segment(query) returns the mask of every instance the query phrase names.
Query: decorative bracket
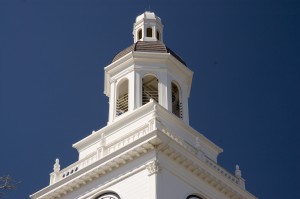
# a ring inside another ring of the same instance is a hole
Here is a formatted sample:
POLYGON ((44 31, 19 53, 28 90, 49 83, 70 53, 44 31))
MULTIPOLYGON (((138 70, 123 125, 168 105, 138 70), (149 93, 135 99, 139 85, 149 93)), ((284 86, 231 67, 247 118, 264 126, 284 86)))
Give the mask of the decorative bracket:
POLYGON ((160 170, 158 160, 154 160, 150 162, 146 165, 146 167, 149 173, 148 175, 150 176, 154 174, 157 174, 159 171, 160 170))

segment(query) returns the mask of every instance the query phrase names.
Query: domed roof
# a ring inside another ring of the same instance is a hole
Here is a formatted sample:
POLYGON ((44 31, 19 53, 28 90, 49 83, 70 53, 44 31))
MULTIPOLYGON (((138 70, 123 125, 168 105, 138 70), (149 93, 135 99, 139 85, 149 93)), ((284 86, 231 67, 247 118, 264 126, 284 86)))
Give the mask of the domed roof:
POLYGON ((157 16, 156 16, 154 12, 147 11, 142 14, 136 17, 136 22, 138 22, 144 19, 148 19, 159 20, 157 21, 161 22, 161 19, 157 16))
POLYGON ((115 55, 112 61, 113 62, 119 59, 130 52, 136 51, 139 52, 146 52, 163 53, 169 53, 172 55, 179 61, 186 66, 186 64, 179 56, 166 46, 165 45, 163 42, 159 41, 138 41, 122 51, 115 55))

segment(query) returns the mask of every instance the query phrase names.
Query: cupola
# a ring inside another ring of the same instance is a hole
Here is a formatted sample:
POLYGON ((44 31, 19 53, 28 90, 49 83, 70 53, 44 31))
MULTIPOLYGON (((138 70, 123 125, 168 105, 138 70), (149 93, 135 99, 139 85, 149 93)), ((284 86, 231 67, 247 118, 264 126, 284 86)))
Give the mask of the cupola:
POLYGON ((136 22, 135 20, 133 31, 134 43, 138 41, 163 41, 163 26, 161 22, 161 19, 152 12, 147 11, 137 17, 136 18, 136 22))
POLYGON ((147 11, 137 17, 133 27, 134 43, 118 53, 114 57, 111 64, 105 67, 105 85, 104 92, 109 98, 109 123, 124 117, 139 108, 148 103, 151 99, 185 122, 189 124, 188 103, 188 99, 190 91, 193 73, 186 65, 186 63, 173 51, 163 43, 163 26, 160 18, 152 12, 147 11))

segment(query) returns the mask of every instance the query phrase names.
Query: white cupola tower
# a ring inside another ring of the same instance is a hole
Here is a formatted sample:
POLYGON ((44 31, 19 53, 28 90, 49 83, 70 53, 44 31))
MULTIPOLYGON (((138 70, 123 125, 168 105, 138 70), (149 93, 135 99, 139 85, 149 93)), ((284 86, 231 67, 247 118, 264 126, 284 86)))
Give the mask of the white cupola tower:
POLYGON ((152 12, 146 12, 136 18, 133 29, 134 43, 115 55, 111 63, 105 67, 104 93, 109 97, 109 116, 107 126, 93 132, 72 146, 78 151, 79 156, 77 161, 62 169, 58 158, 54 162, 53 171, 50 175, 50 182, 48 186, 31 195, 31 199, 180 199, 257 199, 246 190, 240 167, 236 165, 234 175, 218 164, 218 156, 223 150, 199 132, 192 128, 189 124, 188 100, 191 87, 193 73, 182 59, 163 43, 163 26, 160 18, 152 12))
POLYGON ((189 123, 188 104, 188 99, 190 91, 193 73, 186 65, 185 62, 162 42, 163 32, 163 26, 160 18, 156 16, 153 12, 146 12, 137 17, 133 28, 134 42, 131 46, 120 52, 113 58, 112 63, 105 68, 105 93, 109 98, 109 123, 121 117, 125 117, 126 113, 130 114, 131 112, 145 104, 151 99, 155 101, 188 124, 189 123))
POLYGON ((163 43, 163 26, 161 22, 161 19, 152 12, 150 12, 146 11, 146 12, 138 16, 135 21, 133 30, 134 42, 135 43, 138 41, 162 41, 163 43))

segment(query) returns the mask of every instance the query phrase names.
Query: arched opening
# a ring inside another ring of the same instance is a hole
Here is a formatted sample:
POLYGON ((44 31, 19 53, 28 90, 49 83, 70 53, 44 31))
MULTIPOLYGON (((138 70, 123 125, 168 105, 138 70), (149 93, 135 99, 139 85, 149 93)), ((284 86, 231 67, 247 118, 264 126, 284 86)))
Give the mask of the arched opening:
POLYGON ((117 93, 116 110, 116 116, 122 115, 124 113, 128 111, 128 84, 129 82, 127 78, 126 80, 122 81, 117 87, 117 93))
POLYGON ((157 30, 156 35, 157 40, 160 40, 160 32, 158 31, 157 30))
POLYGON ((158 79, 153 75, 147 75, 143 77, 142 82, 142 105, 143 105, 149 102, 151 98, 157 102, 159 101, 158 90, 158 79))
POLYGON ((112 192, 108 192, 108 193, 101 194, 101 195, 96 197, 95 199, 120 199, 120 196, 117 194, 112 192))
POLYGON ((171 83, 172 93, 172 113, 176 115, 177 117, 182 118, 182 105, 180 97, 180 90, 178 86, 173 82, 171 83))
POLYGON ((138 32, 138 40, 142 39, 142 29, 139 29, 138 32))
POLYGON ((147 28, 147 35, 146 33, 147 37, 152 37, 152 28, 147 28))

